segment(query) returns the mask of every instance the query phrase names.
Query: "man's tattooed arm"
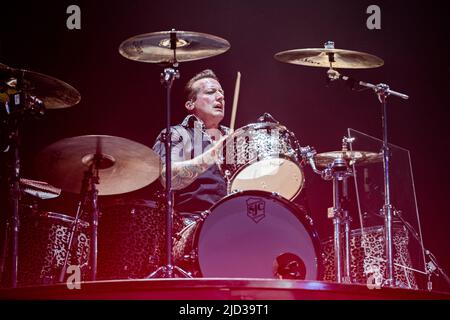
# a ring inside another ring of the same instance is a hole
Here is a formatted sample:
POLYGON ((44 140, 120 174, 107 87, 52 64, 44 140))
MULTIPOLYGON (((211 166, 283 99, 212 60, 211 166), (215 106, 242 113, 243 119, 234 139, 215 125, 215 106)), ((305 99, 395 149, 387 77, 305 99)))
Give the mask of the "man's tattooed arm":
MULTIPOLYGON (((175 190, 183 189, 189 185, 198 178, 198 176, 205 172, 211 165, 215 164, 218 156, 218 152, 222 146, 222 139, 210 149, 202 154, 190 160, 172 163, 172 188, 175 190)), ((164 186, 165 184, 165 178, 166 171, 164 165, 161 174, 161 181, 164 186)))

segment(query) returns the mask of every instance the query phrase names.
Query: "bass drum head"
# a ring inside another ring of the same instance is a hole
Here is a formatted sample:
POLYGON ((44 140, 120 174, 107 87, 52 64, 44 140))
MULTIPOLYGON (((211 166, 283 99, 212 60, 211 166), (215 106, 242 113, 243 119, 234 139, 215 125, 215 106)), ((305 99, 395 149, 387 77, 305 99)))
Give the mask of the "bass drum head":
POLYGON ((308 217, 295 206, 284 199, 267 192, 259 191, 244 191, 226 197, 211 208, 211 212, 197 229, 196 245, 198 257, 198 263, 203 277, 249 278, 282 278, 314 280, 319 279, 320 253, 320 242, 312 226, 312 220, 308 217))

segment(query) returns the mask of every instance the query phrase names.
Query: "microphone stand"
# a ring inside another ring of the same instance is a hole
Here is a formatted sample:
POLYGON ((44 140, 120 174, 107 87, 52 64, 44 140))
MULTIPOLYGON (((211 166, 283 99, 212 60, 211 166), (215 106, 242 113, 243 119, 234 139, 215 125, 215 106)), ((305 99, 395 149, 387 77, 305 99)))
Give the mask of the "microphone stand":
POLYGON ((98 170, 102 159, 100 154, 94 155, 92 163, 89 165, 89 169, 84 172, 80 193, 80 199, 78 203, 76 215, 72 227, 65 257, 59 276, 59 282, 63 283, 68 264, 68 260, 71 253, 74 242, 74 236, 78 231, 77 229, 83 212, 84 212, 89 198, 91 205, 91 211, 92 217, 90 229, 91 229, 90 250, 89 249, 90 254, 89 261, 91 274, 90 275, 90 280, 95 282, 97 273, 97 262, 98 240, 98 228, 99 210, 97 201, 98 197, 98 191, 94 185, 99 184, 99 179, 98 170))
POLYGON ((403 99, 409 99, 407 95, 391 90, 388 85, 381 83, 376 85, 357 80, 341 75, 337 71, 331 68, 327 72, 328 78, 332 81, 339 79, 346 81, 353 87, 356 84, 368 88, 373 89, 377 95, 382 107, 382 120, 383 142, 382 150, 383 158, 384 180, 384 201, 383 210, 385 218, 385 229, 386 270, 386 276, 385 285, 389 287, 394 286, 394 266, 392 240, 392 224, 393 208, 391 203, 389 170, 390 152, 388 141, 387 108, 387 97, 391 95, 399 97, 403 99))
MULTIPOLYGON (((416 241, 420 243, 425 254, 428 257, 429 261, 425 266, 426 274, 428 278, 427 281, 427 290, 431 292, 433 287, 431 279, 432 274, 437 270, 443 277, 446 281, 449 286, 450 284, 450 278, 445 272, 439 265, 434 255, 428 250, 423 247, 421 240, 418 234, 411 224, 406 221, 402 216, 401 211, 395 211, 396 215, 406 228, 413 236, 416 240, 416 241)), ((418 270, 413 270, 416 271, 418 270)), ((424 272, 419 272, 422 273, 424 272)))

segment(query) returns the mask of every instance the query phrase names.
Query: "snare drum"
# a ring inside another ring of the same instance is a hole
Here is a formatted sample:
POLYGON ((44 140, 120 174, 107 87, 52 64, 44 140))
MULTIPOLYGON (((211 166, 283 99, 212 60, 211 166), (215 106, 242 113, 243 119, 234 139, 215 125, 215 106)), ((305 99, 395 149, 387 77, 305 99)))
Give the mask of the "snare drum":
MULTIPOLYGON (((59 275, 67 254, 68 243, 70 238, 74 221, 73 217, 58 213, 52 212, 33 212, 25 212, 21 218, 21 225, 19 235, 19 243, 18 284, 22 286, 25 285, 32 285, 53 284, 58 282, 59 275)), ((88 266, 90 244, 89 223, 79 219, 75 235, 73 239, 72 248, 69 255, 68 266, 73 265, 80 267, 81 280, 86 280, 88 275, 89 265, 88 266)))
POLYGON ((176 264, 191 272, 195 277, 257 278, 300 279, 315 280, 319 279, 321 260, 320 242, 312 224, 312 220, 298 207, 281 197, 262 191, 243 191, 228 196, 215 204, 203 218, 183 229, 174 243, 174 256, 176 264))
POLYGON ((229 194, 235 191, 256 190, 274 192, 289 200, 293 198, 299 194, 304 184, 304 176, 299 155, 300 146, 293 133, 283 126, 273 122, 262 122, 247 125, 235 131, 225 144, 223 162, 219 167, 229 184, 229 194))

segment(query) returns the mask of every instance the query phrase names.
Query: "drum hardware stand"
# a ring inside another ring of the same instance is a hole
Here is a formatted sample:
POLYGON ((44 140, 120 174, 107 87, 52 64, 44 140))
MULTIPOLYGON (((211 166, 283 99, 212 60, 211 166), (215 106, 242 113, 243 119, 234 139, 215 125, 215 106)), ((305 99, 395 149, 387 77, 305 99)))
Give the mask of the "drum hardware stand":
MULTIPOLYGON (((348 211, 343 204, 348 198, 347 178, 353 175, 353 173, 347 164, 345 159, 336 159, 323 170, 321 171, 317 169, 313 158, 317 152, 309 146, 300 148, 300 152, 303 158, 307 160, 315 173, 319 174, 324 180, 333 180, 333 207, 328 208, 328 218, 333 219, 334 234, 333 238, 334 246, 334 256, 335 276, 337 283, 351 283, 351 276, 350 269, 351 265, 350 238, 350 225, 351 219, 348 214, 348 211), (341 233, 342 225, 344 225, 344 260, 342 256, 341 233), (342 185, 342 193, 341 190, 341 183, 342 185)), ((345 136, 343 142, 347 143, 345 136)), ((344 146, 342 151, 345 151, 344 146)))
MULTIPOLYGON (((9 187, 9 197, 11 214, 9 218, 11 222, 7 222, 5 227, 13 229, 11 233, 8 237, 8 230, 5 230, 6 234, 5 237, 10 238, 5 242, 12 241, 5 246, 10 245, 11 255, 10 275, 9 284, 12 288, 17 288, 19 255, 19 238, 20 222, 19 207, 21 190, 20 189, 20 175, 21 171, 20 148, 21 137, 20 136, 20 126, 26 115, 30 115, 36 118, 45 115, 45 107, 43 101, 33 96, 12 88, 21 88, 23 81, 22 77, 10 80, 4 85, 8 88, 11 88, 11 93, 7 93, 8 99, 3 106, 6 112, 7 124, 8 144, 3 152, 8 152, 12 155, 9 166, 10 174, 8 179, 9 187), (10 83, 16 84, 10 87, 10 83)), ((1 268, 3 272, 6 261, 6 252, 4 252, 5 256, 1 258, 1 268)))
POLYGON ((177 41, 176 32, 173 28, 170 34, 170 49, 173 50, 173 59, 172 66, 164 69, 163 73, 161 75, 161 82, 166 88, 166 99, 167 103, 166 110, 166 131, 162 136, 162 140, 165 145, 165 164, 166 168, 165 175, 166 203, 166 265, 160 267, 150 274, 147 278, 173 278, 176 273, 183 277, 191 278, 192 276, 178 266, 173 265, 173 258, 172 253, 173 241, 172 236, 173 230, 173 212, 174 200, 171 179, 172 179, 171 144, 171 90, 174 80, 179 78, 178 63, 176 57, 176 53, 177 41))
MULTIPOLYGON (((231 174, 230 170, 225 170, 224 174, 226 182, 227 188, 227 194, 231 194, 231 174)), ((222 159, 222 163, 223 163, 225 159, 223 157, 222 159)))
POLYGON ((259 122, 268 122, 272 123, 279 124, 279 121, 278 121, 269 113, 266 112, 256 120, 259 122))
POLYGON ((89 166, 89 169, 84 172, 80 193, 80 199, 77 206, 77 210, 67 247, 65 259, 59 275, 59 282, 63 282, 67 269, 69 256, 74 244, 74 236, 77 231, 81 216, 85 209, 89 199, 92 218, 90 225, 91 229, 90 250, 89 265, 90 263, 90 280, 95 282, 97 273, 98 234, 98 227, 99 211, 97 199, 98 199, 98 191, 95 185, 99 183, 99 177, 98 172, 100 168, 110 167, 110 160, 103 157, 97 149, 97 153, 93 157, 92 162, 89 166))
POLYGON ((438 277, 440 273, 446 281, 447 285, 450 285, 450 278, 445 272, 439 265, 436 258, 435 257, 429 250, 425 250, 425 253, 428 257, 430 261, 427 263, 426 268, 426 272, 428 276, 427 289, 428 291, 432 291, 432 284, 431 277, 433 273, 436 273, 438 277))
POLYGON ((334 245, 335 257, 336 279, 338 283, 346 283, 350 282, 350 261, 349 230, 350 219, 348 216, 348 211, 343 208, 342 203, 343 202, 342 193, 347 191, 341 191, 341 183, 342 185, 342 189, 346 190, 346 186, 347 178, 352 175, 352 173, 347 166, 345 159, 335 159, 329 168, 330 168, 333 182, 333 207, 328 208, 328 218, 333 219, 334 233, 334 245), (341 229, 344 224, 345 235, 344 260, 342 258, 341 229), (345 275, 342 274, 344 270, 345 275))
MULTIPOLYGON (((427 275, 427 290, 432 291, 433 286, 431 277, 435 272, 438 277, 440 273, 449 286, 450 284, 450 278, 445 272, 439 265, 435 256, 427 249, 423 248, 424 253, 428 257, 429 261, 425 266, 425 272, 415 269, 407 268, 415 272, 427 275)), ((418 242, 421 244, 420 236, 411 224, 406 221, 402 216, 401 211, 397 210, 394 213, 399 219, 403 224, 409 232, 416 240, 418 242)))
POLYGON ((332 81, 340 79, 346 81, 353 88, 356 84, 368 88, 373 89, 377 95, 382 107, 382 118, 383 144, 382 148, 384 175, 384 203, 383 210, 385 217, 386 258, 386 275, 385 286, 391 287, 394 286, 393 248, 392 247, 392 225, 393 207, 391 203, 389 168, 390 152, 388 141, 387 118, 387 96, 392 95, 405 99, 409 98, 407 95, 391 90, 388 85, 381 83, 376 85, 357 80, 340 74, 334 69, 330 68, 327 72, 328 77, 332 81))

